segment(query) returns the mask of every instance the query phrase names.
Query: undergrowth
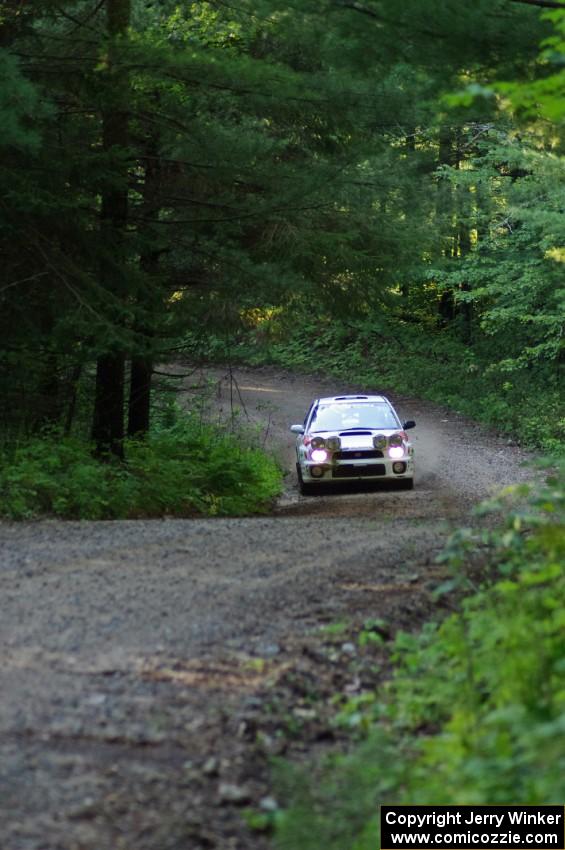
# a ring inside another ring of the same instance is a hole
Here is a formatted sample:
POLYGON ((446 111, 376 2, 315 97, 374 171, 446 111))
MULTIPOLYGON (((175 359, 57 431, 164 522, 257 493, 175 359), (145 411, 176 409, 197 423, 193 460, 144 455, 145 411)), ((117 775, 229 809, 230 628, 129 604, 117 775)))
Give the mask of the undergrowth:
POLYGON ((458 531, 442 556, 450 565, 453 577, 437 591, 448 594, 455 586, 468 592, 459 608, 440 622, 428 624, 419 635, 399 633, 391 656, 397 672, 383 692, 344 699, 336 722, 346 724, 348 717, 359 740, 349 755, 335 757, 304 774, 286 764, 279 767, 279 791, 291 803, 277 815, 277 846, 282 850, 373 850, 378 846, 378 804, 558 804, 565 796, 565 480, 563 463, 558 474, 549 476, 544 486, 508 488, 499 499, 483 505, 480 510, 502 514, 497 528, 458 531))
POLYGON ((78 519, 114 519, 158 516, 233 515, 265 512, 280 490, 282 474, 274 459, 252 445, 252 438, 240 432, 231 431, 181 415, 173 425, 156 427, 145 441, 128 440, 125 446, 126 462, 95 459, 91 443, 78 438, 48 434, 4 447, 0 457, 0 515, 13 519, 28 519, 44 515, 78 519))
POLYGON ((501 359, 500 342, 495 339, 482 339, 473 346, 464 344, 447 331, 408 322, 367 319, 349 320, 298 314, 284 323, 273 320, 248 329, 228 341, 220 337, 208 336, 205 340, 195 335, 189 336, 185 342, 190 356, 219 361, 231 360, 252 365, 271 364, 294 370, 316 372, 362 386, 367 390, 414 394, 448 406, 487 424, 523 443, 555 455, 563 454, 565 442, 565 417, 563 375, 556 364, 542 361, 538 363, 493 365, 501 359))

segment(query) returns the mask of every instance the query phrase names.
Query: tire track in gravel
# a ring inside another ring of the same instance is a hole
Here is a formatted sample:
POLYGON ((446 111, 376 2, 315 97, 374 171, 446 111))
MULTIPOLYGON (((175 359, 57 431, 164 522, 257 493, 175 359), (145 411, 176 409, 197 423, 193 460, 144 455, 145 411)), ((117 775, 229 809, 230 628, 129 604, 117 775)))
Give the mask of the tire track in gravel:
POLYGON ((288 472, 284 492, 271 516, 258 518, 88 522, 0 523, 0 845, 3 850, 244 850, 263 850, 269 839, 247 832, 240 819, 240 806, 265 794, 268 756, 287 748, 276 704, 309 716, 301 695, 318 676, 320 693, 353 687, 348 676, 363 687, 363 659, 343 660, 338 648, 320 649, 318 637, 320 624, 379 615, 396 627, 409 628, 434 610, 428 587, 438 578, 433 562, 451 526, 464 520, 472 504, 499 487, 528 477, 525 452, 461 417, 420 400, 392 396, 401 416, 415 419, 416 490, 404 493, 372 485, 304 499, 296 490, 293 441, 288 425, 301 421, 312 398, 362 389, 267 369, 229 371, 216 369, 187 381, 183 396, 188 406, 196 402, 189 384, 212 382, 212 412, 224 425, 235 407, 239 418, 258 427, 258 440, 275 452, 288 472))

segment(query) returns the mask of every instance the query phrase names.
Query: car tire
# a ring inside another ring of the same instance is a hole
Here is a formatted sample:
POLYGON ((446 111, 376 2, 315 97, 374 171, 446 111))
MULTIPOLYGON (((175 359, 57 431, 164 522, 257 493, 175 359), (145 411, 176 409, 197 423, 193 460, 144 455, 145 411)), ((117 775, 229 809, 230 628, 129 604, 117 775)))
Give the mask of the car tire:
POLYGON ((313 485, 304 482, 302 475, 301 469, 299 463, 297 462, 296 467, 299 489, 301 495, 313 495, 315 489, 313 485))
POLYGON ((407 479, 402 479, 397 482, 400 490, 414 490, 414 478, 405 478, 407 479))

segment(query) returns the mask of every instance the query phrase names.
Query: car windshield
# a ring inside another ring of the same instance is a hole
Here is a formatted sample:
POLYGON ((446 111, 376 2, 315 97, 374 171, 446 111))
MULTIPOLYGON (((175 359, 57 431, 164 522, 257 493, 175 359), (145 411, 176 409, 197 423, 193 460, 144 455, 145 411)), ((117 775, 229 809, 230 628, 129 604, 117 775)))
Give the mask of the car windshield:
POLYGON ((321 431, 340 431, 354 429, 393 429, 398 428, 399 424, 392 410, 388 404, 381 402, 370 403, 366 402, 359 404, 328 403, 319 405, 311 421, 309 430, 314 432, 321 431))

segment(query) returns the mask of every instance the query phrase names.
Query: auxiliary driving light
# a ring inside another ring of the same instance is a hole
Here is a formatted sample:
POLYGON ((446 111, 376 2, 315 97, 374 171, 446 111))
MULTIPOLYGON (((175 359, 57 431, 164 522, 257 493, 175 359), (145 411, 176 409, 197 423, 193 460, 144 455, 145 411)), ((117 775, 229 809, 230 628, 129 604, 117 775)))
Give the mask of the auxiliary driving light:
POLYGON ((403 442, 403 438, 402 434, 397 433, 389 436, 389 446, 393 447, 397 447, 402 446, 403 442))
POLYGON ((332 451, 338 451, 341 447, 341 442, 340 438, 336 436, 331 436, 326 441, 326 447, 332 451))
POLYGON ((404 473, 406 469, 406 464, 403 462, 394 462, 392 466, 393 467, 393 471, 398 474, 404 473))
POLYGON ((314 449, 311 453, 311 458, 314 462, 319 463, 324 463, 328 460, 329 454, 325 449, 314 449))
POLYGON ((391 446, 388 451, 389 457, 392 459, 398 459, 404 456, 404 446, 391 446))
POLYGON ((315 478, 319 478, 323 477, 324 473, 324 471, 322 467, 316 466, 314 466, 310 468, 310 472, 311 476, 315 478))
POLYGON ((317 436, 312 438, 311 443, 312 448, 317 449, 321 449, 325 447, 326 443, 323 437, 322 437, 317 436))

